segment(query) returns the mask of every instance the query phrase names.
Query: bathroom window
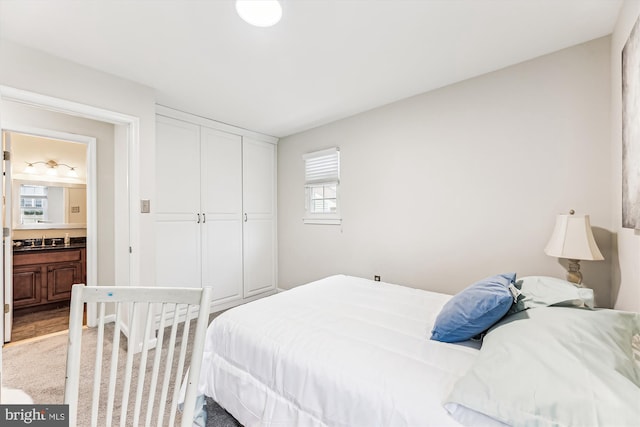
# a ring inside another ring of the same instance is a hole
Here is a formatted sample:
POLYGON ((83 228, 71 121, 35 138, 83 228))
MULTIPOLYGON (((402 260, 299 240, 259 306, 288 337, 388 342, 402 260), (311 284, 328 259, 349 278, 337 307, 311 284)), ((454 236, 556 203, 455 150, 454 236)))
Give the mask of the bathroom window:
POLYGON ((48 222, 48 187, 36 185, 20 185, 20 224, 28 224, 48 222))

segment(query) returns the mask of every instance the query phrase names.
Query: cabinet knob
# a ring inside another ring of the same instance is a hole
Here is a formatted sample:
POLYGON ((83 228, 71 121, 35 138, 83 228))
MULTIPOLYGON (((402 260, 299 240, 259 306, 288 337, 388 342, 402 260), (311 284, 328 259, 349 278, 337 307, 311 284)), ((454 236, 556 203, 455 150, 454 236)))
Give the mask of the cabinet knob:
POLYGON ((200 213, 197 213, 197 223, 199 224, 201 222, 200 213))
POLYGON ((247 222, 248 220, 247 213, 244 213, 244 222, 247 222))

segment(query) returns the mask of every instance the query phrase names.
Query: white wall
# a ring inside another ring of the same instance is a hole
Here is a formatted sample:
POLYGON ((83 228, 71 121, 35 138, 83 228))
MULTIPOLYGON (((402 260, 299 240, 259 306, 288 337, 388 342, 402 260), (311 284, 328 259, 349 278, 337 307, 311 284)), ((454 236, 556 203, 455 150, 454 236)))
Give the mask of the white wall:
POLYGON ((622 228, 621 224, 622 212, 622 118, 621 60, 622 50, 627 40, 633 26, 640 15, 640 2, 627 0, 623 5, 614 31, 611 38, 611 114, 612 126, 611 144, 612 192, 613 196, 612 209, 612 229, 615 234, 613 246, 617 253, 617 257, 612 267, 612 303, 616 309, 635 311, 640 311, 640 230, 633 230, 622 228))
MULTIPOLYGON (((116 208, 120 210, 114 214, 118 218, 122 218, 121 208, 128 208, 126 182, 139 182, 139 191, 138 198, 153 199, 155 188, 154 178, 155 138, 155 91, 151 88, 55 57, 0 39, 0 56, 2 63, 0 70, 0 84, 6 86, 49 96, 139 118, 139 128, 134 130, 139 134, 139 144, 136 148, 131 166, 131 175, 122 180, 120 176, 116 179, 117 188, 114 193, 116 208)), ((116 227, 114 239, 118 247, 126 247, 122 243, 134 242, 132 261, 132 276, 134 284, 153 285, 155 281, 154 239, 152 215, 140 214, 138 210, 131 209, 131 230, 116 227)), ((121 174, 126 172, 126 166, 119 164, 128 160, 122 139, 127 136, 121 125, 116 125, 115 143, 120 149, 116 149, 115 162, 116 171, 121 174)))
MULTIPOLYGON (((24 126, 87 136, 96 137, 97 165, 96 177, 97 197, 97 242, 98 258, 97 272, 98 284, 109 285, 114 284, 114 258, 115 254, 114 243, 114 165, 115 154, 114 145, 114 125, 112 124, 45 110, 9 101, 1 101, 0 106, 0 115, 3 125, 24 126)), ((44 234, 49 238, 57 237, 62 239, 68 230, 14 230, 14 238, 29 238, 35 236, 40 237, 44 234)), ((70 233, 72 237, 80 233, 70 233)))
POLYGON ((610 149, 610 38, 602 38, 301 133, 280 140, 278 162, 279 287, 287 288, 339 272, 371 278, 377 273, 383 280, 453 294, 482 277, 515 270, 520 275, 548 275, 564 278, 567 264, 542 253, 557 215, 570 209, 589 214, 605 262, 582 262, 586 285, 595 288, 598 306, 609 306, 610 275, 611 174, 610 149), (341 150, 341 180, 342 226, 303 225, 304 201, 302 153, 338 145, 341 150))

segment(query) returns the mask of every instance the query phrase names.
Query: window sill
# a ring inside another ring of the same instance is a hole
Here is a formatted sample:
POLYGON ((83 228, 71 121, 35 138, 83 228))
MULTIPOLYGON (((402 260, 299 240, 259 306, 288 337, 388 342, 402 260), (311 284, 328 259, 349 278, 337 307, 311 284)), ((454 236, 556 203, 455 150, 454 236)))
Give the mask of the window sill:
POLYGON ((341 219, 339 218, 303 218, 303 223, 306 224, 327 225, 341 225, 341 219))

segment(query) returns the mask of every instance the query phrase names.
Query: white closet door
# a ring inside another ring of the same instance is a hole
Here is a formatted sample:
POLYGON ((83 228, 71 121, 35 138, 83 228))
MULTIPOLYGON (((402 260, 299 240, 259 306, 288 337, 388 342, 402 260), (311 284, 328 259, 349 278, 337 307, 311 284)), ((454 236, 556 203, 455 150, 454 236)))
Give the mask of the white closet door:
POLYGON ((201 194, 203 211, 218 214, 227 214, 236 215, 240 218, 242 211, 242 142, 240 136, 227 133, 204 127, 201 130, 201 169, 202 185, 201 194))
POLYGON ((244 189, 243 194, 244 212, 252 214, 259 214, 273 218, 275 207, 275 145, 243 137, 243 165, 244 189))
POLYGON ((275 271, 273 227, 273 221, 265 219, 249 219, 244 225, 244 296, 247 297, 275 288, 275 271))
POLYGON ((202 286, 213 287, 213 295, 212 302, 220 303, 243 298, 242 245, 242 224, 239 220, 218 218, 210 221, 207 216, 206 223, 201 226, 203 231, 202 286))
POLYGON ((152 208, 155 212, 156 256, 156 281, 159 286, 172 286, 197 287, 201 286, 201 227, 198 221, 200 213, 200 131, 198 126, 157 115, 156 128, 156 202, 152 208))
POLYGON ((155 213, 180 214, 194 215, 200 212, 200 131, 198 126, 177 120, 159 116, 157 120, 156 135, 156 199, 155 213))
POLYGON ((200 287, 201 285, 200 225, 193 221, 174 220, 166 217, 166 220, 155 221, 156 247, 156 281, 158 286, 179 287, 200 287))
POLYGON ((234 135, 203 127, 201 131, 201 170, 202 182, 201 189, 203 217, 202 233, 202 285, 213 287, 213 301, 218 303, 241 299, 243 294, 242 247, 242 153, 241 136, 234 135))
POLYGON ((248 297, 275 288, 275 253, 276 249, 275 222, 275 202, 276 156, 275 145, 254 140, 243 137, 243 184, 244 232, 243 236, 244 254, 244 296, 248 297))

